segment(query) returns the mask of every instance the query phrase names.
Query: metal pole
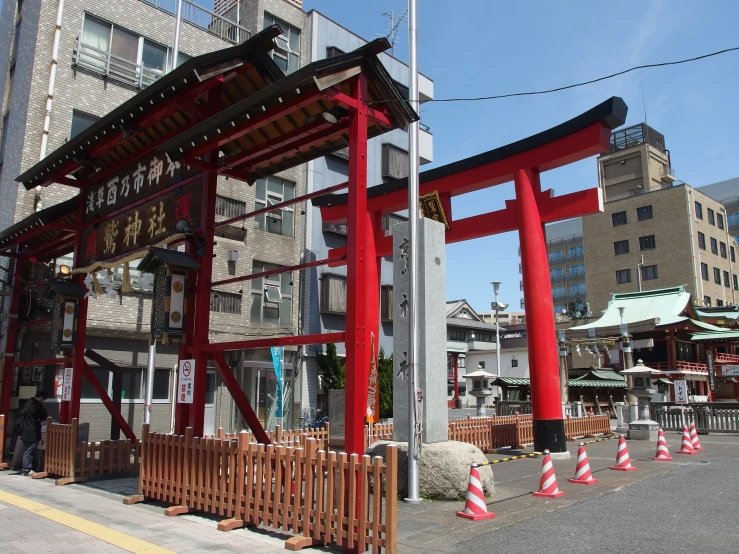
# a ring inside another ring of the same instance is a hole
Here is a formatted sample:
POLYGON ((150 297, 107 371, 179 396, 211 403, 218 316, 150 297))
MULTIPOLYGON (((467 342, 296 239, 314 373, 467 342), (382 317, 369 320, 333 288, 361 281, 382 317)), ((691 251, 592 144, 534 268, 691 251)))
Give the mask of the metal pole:
POLYGON ((496 324, 496 375, 500 376, 500 368, 501 364, 500 359, 500 347, 499 324, 499 314, 498 293, 496 289, 495 296, 496 308, 495 312, 496 324))
MULTIPOLYGON (((156 347, 156 341, 154 340, 149 346, 147 367, 145 397, 145 409, 143 423, 146 424, 151 424, 151 412, 153 396, 153 392, 155 369, 156 347)), ((176 396, 171 401, 176 402, 176 396)))
MULTIPOLYGON (((417 367, 418 351, 418 305, 417 301, 418 253, 419 162, 419 128, 417 120, 409 125, 409 152, 408 207, 410 250, 410 265, 409 269, 410 287, 409 348, 410 376, 409 393, 408 490, 407 503, 421 503, 419 492, 420 487, 419 471, 420 449, 417 416, 418 401, 417 397, 418 375, 417 367)), ((408 16, 409 54, 409 93, 411 106, 417 113, 419 109, 418 74, 417 15, 417 0, 409 0, 408 16)))
POLYGON ((175 27, 173 46, 172 65, 171 70, 174 70, 177 66, 179 47, 180 30, 181 26, 182 16, 182 4, 183 0, 177 0, 177 7, 175 27))

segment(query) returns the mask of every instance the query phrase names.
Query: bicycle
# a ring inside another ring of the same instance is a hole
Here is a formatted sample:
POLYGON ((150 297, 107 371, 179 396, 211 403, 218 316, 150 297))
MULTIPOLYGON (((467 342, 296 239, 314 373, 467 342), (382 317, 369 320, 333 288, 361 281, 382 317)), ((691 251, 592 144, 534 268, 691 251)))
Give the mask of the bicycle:
POLYGON ((321 416, 322 410, 311 408, 304 412, 303 416, 297 419, 295 423, 295 428, 303 430, 306 429, 323 429, 328 422, 328 416, 321 416))

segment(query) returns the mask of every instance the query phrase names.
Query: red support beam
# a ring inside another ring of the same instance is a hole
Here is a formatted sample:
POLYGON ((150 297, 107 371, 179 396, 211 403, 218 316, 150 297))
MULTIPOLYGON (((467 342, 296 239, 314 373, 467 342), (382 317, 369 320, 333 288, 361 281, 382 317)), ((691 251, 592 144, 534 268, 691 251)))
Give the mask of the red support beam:
POLYGON ((82 368, 84 376, 93 387, 108 410, 128 439, 132 441, 136 441, 136 436, 113 402, 108 395, 106 390, 99 381, 85 360, 83 360, 82 368))
MULTIPOLYGON (((187 288, 186 292, 184 316, 185 320, 185 331, 178 348, 178 361, 189 358, 188 348, 194 344, 194 330, 196 322, 195 315, 195 300, 197 288, 197 283, 200 277, 199 272, 191 272, 186 283, 187 288)), ((183 435, 187 426, 189 425, 189 418, 190 404, 180 403, 174 397, 175 407, 175 434, 183 435)), ((191 257, 196 258, 194 248, 190 242, 185 242, 185 250, 191 257)), ((179 372, 176 373, 175 379, 179 378, 179 372)))
POLYGON ((237 222, 255 217, 263 213, 267 213, 275 210, 307 200, 318 197, 345 189, 349 184, 343 183, 328 188, 319 190, 288 200, 269 206, 226 220, 216 223, 215 226, 217 228, 237 222))
MULTIPOLYGON (((327 94, 338 103, 338 104, 346 109, 355 110, 357 107, 357 101, 339 90, 338 88, 333 87, 326 90, 327 94)), ((368 118, 372 119, 382 126, 389 128, 394 126, 389 116, 384 109, 373 108, 369 106, 365 106, 367 112, 368 118)))
POLYGON ((222 352, 215 351, 212 355, 216 368, 224 383, 227 387, 233 399, 254 435, 259 443, 267 445, 272 444, 257 416, 253 410, 248 399, 234 376, 230 367, 225 360, 222 352))
MULTIPOLYGON (((14 370, 12 362, 15 355, 16 342, 18 326, 18 322, 17 318, 21 292, 20 287, 16 286, 21 278, 24 265, 23 258, 19 258, 14 261, 12 297, 10 302, 9 313, 10 316, 17 316, 8 318, 8 323, 6 343, 6 349, 3 354, 5 364, 2 390, 0 392, 0 413, 9 415, 14 370)), ((8 427, 10 417, 5 417, 5 436, 7 436, 8 427)))
POLYGON ((19 367, 33 365, 39 366, 40 365, 62 365, 66 362, 66 358, 52 358, 50 359, 45 359, 37 360, 37 359, 25 361, 13 362, 5 366, 7 367, 19 367))
MULTIPOLYGON (((275 346, 295 346, 316 344, 339 343, 345 342, 345 332, 333 332, 331 333, 292 336, 282 337, 276 337, 229 342, 211 343, 204 345, 199 349, 203 352, 218 352, 238 350, 258 349, 267 348, 275 346)), ((192 351, 195 347, 188 347, 188 352, 192 351)))
POLYGON ((210 286, 214 287, 229 284, 237 282, 241 282, 258 278, 299 270, 335 263, 345 258, 345 256, 340 257, 323 259, 287 267, 282 267, 254 274, 241 276, 219 281, 212 282, 210 286))

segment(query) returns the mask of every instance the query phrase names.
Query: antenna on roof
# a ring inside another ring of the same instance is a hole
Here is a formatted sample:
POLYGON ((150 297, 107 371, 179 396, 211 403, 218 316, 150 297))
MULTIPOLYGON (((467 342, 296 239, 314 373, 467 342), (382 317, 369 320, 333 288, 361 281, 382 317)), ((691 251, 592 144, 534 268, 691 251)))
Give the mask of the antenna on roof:
POLYGON ((391 46, 391 55, 394 55, 394 50, 398 32, 399 29, 406 19, 408 12, 407 8, 400 17, 396 16, 393 10, 389 12, 382 11, 382 15, 387 19, 388 28, 387 26, 388 31, 385 35, 391 46))

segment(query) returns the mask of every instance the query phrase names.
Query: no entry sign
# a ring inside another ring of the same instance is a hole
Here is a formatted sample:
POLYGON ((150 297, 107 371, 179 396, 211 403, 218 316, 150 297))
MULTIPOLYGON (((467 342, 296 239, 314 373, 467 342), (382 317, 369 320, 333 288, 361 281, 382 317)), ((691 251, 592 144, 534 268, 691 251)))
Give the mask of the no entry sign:
POLYGON ((180 403, 193 404, 193 392, 195 369, 195 359, 190 359, 188 360, 181 360, 179 364, 179 376, 178 383, 177 402, 180 403))

